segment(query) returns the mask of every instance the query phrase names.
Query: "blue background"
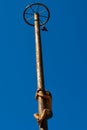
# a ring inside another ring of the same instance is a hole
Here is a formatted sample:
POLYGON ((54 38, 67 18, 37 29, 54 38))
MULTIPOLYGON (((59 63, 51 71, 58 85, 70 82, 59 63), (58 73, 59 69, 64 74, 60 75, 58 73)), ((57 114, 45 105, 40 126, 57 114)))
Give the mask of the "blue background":
POLYGON ((37 101, 34 99, 37 86, 36 79, 36 74, 35 51, 34 28, 26 24, 23 19, 23 11, 26 6, 34 2, 40 2, 45 4, 50 8, 51 17, 49 21, 46 26, 49 31, 47 32, 41 32, 42 37, 43 55, 44 70, 45 80, 45 87, 52 92, 53 98, 53 109, 54 117, 49 120, 49 130, 87 130, 87 0, 49 0, 51 1, 45 0, 36 0, 38 1, 32 0, 1 0, 0 3, 0 130, 28 130, 32 129, 33 130, 38 130, 38 126, 36 121, 33 116, 34 113, 38 111, 37 108, 37 101))

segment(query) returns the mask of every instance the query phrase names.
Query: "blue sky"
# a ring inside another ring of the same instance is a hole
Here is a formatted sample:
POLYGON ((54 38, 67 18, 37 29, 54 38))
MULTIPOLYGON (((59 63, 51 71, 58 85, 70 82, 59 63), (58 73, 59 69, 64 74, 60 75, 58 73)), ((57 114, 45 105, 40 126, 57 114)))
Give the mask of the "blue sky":
POLYGON ((9 0, 10 1, 4 0, 0 2, 0 130, 27 130, 34 129, 38 130, 37 123, 33 116, 33 113, 37 112, 37 101, 34 99, 37 86, 36 80, 36 76, 35 49, 34 32, 34 28, 26 24, 23 19, 23 11, 27 5, 36 2, 40 2, 47 5, 50 10, 51 16, 49 21, 46 25, 49 31, 47 32, 41 32, 42 39, 43 53, 44 72, 45 78, 45 85, 46 89, 50 90, 53 96, 53 109, 54 117, 49 120, 49 130, 87 130, 87 0, 49 0, 51 1, 45 0, 36 0, 38 1, 32 0, 20 0, 22 1, 14 0, 15 1, 9 0))

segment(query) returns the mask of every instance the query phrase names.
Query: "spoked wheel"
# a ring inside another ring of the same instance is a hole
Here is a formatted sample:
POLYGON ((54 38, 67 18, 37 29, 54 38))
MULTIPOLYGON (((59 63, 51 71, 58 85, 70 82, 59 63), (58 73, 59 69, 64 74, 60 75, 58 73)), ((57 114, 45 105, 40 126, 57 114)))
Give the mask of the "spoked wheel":
POLYGON ((37 13, 39 14, 39 25, 41 26, 45 25, 48 21, 50 17, 50 13, 48 8, 43 4, 39 3, 33 3, 35 4, 28 5, 25 9, 23 13, 23 17, 25 21, 28 25, 34 26, 34 14, 37 13))

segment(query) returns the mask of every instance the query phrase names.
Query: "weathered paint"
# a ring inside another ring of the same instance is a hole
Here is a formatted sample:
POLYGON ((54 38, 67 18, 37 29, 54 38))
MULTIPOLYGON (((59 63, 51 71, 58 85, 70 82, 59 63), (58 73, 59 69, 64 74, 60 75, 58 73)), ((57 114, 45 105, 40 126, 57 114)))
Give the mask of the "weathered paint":
MULTIPOLYGON (((34 15, 34 22, 35 20, 34 24, 35 30, 35 35, 36 49, 36 63, 37 77, 37 88, 43 91, 45 90, 44 83, 44 77, 43 70, 42 55, 41 41, 40 30, 39 19, 39 15, 40 14, 36 13, 34 15)), ((38 100, 38 111, 40 115, 45 107, 45 102, 43 98, 39 97, 38 100)), ((42 125, 42 127, 40 127, 40 130, 48 130, 47 120, 45 120, 42 125)))

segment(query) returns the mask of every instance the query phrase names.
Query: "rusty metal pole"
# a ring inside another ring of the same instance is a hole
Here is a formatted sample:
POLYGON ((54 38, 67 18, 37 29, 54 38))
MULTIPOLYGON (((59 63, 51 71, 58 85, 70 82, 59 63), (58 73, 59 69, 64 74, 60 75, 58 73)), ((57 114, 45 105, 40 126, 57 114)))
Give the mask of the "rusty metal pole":
MULTIPOLYGON (((35 34, 36 49, 36 63, 37 77, 37 83, 38 89, 39 89, 43 91, 45 90, 44 83, 44 78, 43 69, 42 58, 42 54, 41 41, 40 30, 39 19, 39 15, 40 14, 36 13, 34 15, 34 20, 35 34)), ((43 98, 39 97, 38 100, 38 112, 40 115, 45 107, 45 103, 43 98)), ((40 130, 48 130, 47 121, 46 119, 43 123, 42 127, 40 127, 40 130)))
MULTIPOLYGON (((23 13, 23 17, 25 22, 29 25, 34 27, 35 29, 35 34, 36 50, 36 62, 37 78, 37 89, 42 91, 39 91, 39 93, 43 93, 45 92, 44 81, 43 65, 42 60, 42 54, 41 41, 40 30, 40 26, 41 26, 45 27, 44 26, 48 21, 50 17, 50 12, 47 6, 41 3, 33 3, 29 5, 25 8, 25 9, 23 13), (40 15, 40 19, 39 17, 40 15)), ((39 95, 38 100, 38 113, 41 114, 42 114, 43 110, 47 107, 46 105, 46 101, 43 97, 42 99, 39 95)), ((40 130, 48 130, 48 128, 47 119, 45 119, 41 122, 41 126, 39 126, 40 130)), ((43 28, 43 31, 45 31, 47 30, 43 28)))

